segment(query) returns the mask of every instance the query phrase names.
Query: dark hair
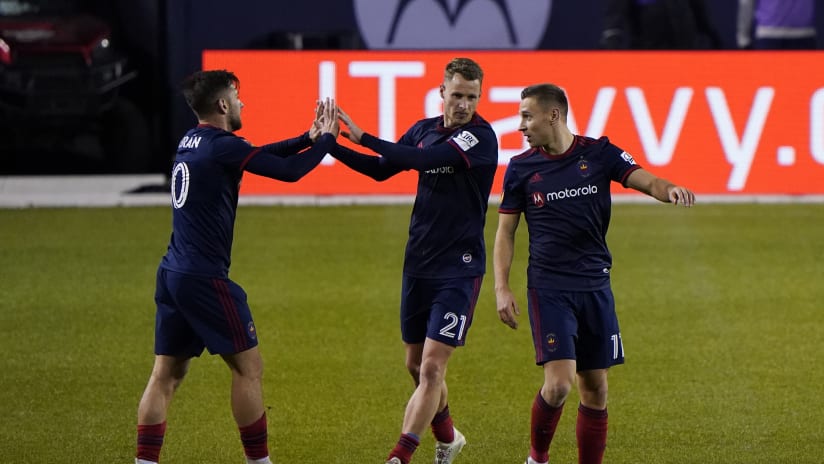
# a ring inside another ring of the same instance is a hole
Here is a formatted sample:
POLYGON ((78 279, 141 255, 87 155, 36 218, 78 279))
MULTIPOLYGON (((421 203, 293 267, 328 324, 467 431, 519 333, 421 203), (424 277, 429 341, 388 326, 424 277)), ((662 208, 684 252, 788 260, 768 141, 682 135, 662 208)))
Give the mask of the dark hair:
POLYGON ((483 72, 480 66, 474 61, 468 58, 463 58, 459 57, 451 60, 446 66, 444 76, 446 80, 451 79, 456 73, 459 74, 468 80, 478 80, 481 84, 483 80, 483 72))
POLYGON ((211 114, 215 108, 214 104, 219 99, 221 94, 233 86, 239 89, 239 79, 231 72, 224 70, 210 70, 208 71, 197 71, 185 78, 182 83, 182 92, 186 102, 198 117, 211 114))
POLYGON ((568 111, 568 102, 567 97, 563 89, 556 85, 547 83, 530 85, 521 91, 521 99, 534 98, 542 108, 547 109, 553 102, 561 107, 561 114, 566 118, 568 111))

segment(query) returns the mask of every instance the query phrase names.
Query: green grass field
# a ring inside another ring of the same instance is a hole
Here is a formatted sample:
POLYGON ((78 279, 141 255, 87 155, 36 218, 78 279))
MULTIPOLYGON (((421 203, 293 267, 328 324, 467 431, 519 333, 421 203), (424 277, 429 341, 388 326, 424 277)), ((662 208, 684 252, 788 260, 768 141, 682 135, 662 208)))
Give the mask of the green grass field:
MULTIPOLYGON (((824 290, 824 204, 753 204, 701 205, 689 210, 666 205, 616 204, 609 239, 615 260, 612 274, 627 362, 611 371, 607 463, 820 463, 824 432, 824 371, 816 365, 824 359, 822 309, 824 290)), ((131 463, 134 451, 136 407, 152 365, 154 273, 169 237, 170 213, 166 207, 148 208, 0 210, 0 463, 131 463)), ((232 278, 246 288, 260 335, 266 370, 264 382, 270 429, 270 449, 276 463, 381 463, 398 436, 404 407, 413 386, 404 369, 398 322, 400 272, 410 205, 331 207, 240 207, 236 232, 232 278)), ((448 374, 453 417, 470 442, 456 463, 522 463, 528 449, 529 409, 543 374, 535 367, 526 314, 522 314, 520 330, 512 331, 498 321, 492 289, 491 248, 498 215, 492 206, 487 229, 490 267, 466 346, 456 352, 448 374)), ((242 463, 242 451, 228 406, 229 373, 218 357, 197 359, 171 407, 163 463, 242 463)), ((576 395, 571 396, 551 449, 552 463, 576 463, 574 430, 576 395)), ((522 220, 512 280, 523 307, 527 238, 522 220)), ((433 438, 425 435, 414 463, 432 462, 433 438)))

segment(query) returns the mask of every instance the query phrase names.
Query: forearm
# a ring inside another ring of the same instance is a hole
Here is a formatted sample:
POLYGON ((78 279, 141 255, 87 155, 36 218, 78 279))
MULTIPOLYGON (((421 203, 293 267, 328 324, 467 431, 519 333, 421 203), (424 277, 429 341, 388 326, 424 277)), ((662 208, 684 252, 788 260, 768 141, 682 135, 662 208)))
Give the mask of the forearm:
POLYGON ((286 158, 268 153, 261 153, 250 160, 246 167, 247 171, 267 177, 287 182, 296 182, 317 166, 326 154, 332 151, 335 144, 335 139, 333 135, 327 133, 320 136, 317 141, 310 149, 303 152, 298 156, 291 156, 286 158))
POLYGON ((380 154, 392 164, 403 169, 412 169, 420 171, 424 171, 445 166, 454 166, 465 162, 457 148, 448 143, 441 143, 427 149, 423 149, 385 141, 364 132, 361 138, 361 144, 380 154))
POLYGON ((296 154, 308 147, 312 145, 312 141, 307 131, 299 136, 292 138, 268 144, 261 147, 261 150, 265 152, 283 157, 296 154))
POLYGON ((514 235, 498 231, 496 235, 493 253, 494 285, 495 291, 504 290, 509 290, 509 279, 511 267, 514 255, 514 235))
POLYGON ((676 186, 664 178, 655 178, 652 182, 650 186, 650 191, 647 193, 654 198, 662 202, 671 202, 669 194, 671 189, 676 186))
POLYGON ((400 171, 400 169, 396 169, 382 161, 380 157, 360 153, 343 146, 336 145, 332 153, 332 156, 343 163, 351 169, 379 181, 384 181, 400 171))

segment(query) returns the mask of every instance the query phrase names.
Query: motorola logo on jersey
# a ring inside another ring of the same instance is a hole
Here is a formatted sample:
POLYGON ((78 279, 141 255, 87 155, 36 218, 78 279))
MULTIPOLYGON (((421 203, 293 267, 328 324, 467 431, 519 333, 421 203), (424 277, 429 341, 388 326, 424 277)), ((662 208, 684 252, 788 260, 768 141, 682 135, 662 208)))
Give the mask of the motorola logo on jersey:
POLYGON ((554 192, 546 193, 546 201, 552 201, 561 200, 583 196, 598 194, 598 187, 594 185, 587 185, 587 186, 575 188, 568 188, 554 192))
POLYGON ((425 171, 425 173, 430 174, 454 174, 455 171, 453 166, 444 166, 439 168, 435 168, 425 171))
POLYGON ((467 264, 472 262, 473 258, 471 253, 467 252, 462 255, 462 261, 467 264))
POLYGON ((542 208, 545 204, 544 197, 543 193, 539 192, 533 192, 532 196, 534 205, 538 208, 542 208))
POLYGON ((551 18, 552 0, 354 0, 355 17, 362 37, 368 48, 374 49, 537 49, 551 18))

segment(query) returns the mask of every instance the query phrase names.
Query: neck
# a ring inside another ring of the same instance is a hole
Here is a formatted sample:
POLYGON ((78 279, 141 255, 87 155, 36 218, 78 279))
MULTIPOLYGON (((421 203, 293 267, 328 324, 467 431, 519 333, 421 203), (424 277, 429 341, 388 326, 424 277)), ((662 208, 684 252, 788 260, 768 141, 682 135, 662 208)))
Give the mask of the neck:
POLYGON ((573 135, 565 125, 558 132, 551 142, 546 145, 543 145, 544 150, 551 155, 559 155, 564 153, 569 150, 573 143, 575 138, 574 133, 573 135))
POLYGON ((197 120, 199 124, 204 124, 219 128, 225 130, 223 131, 232 132, 227 120, 228 119, 216 116, 214 117, 201 118, 197 120))

